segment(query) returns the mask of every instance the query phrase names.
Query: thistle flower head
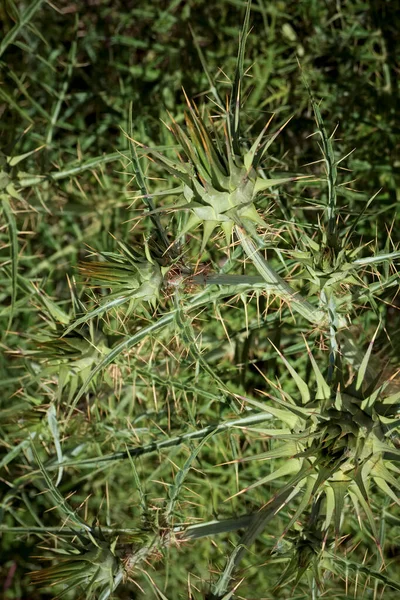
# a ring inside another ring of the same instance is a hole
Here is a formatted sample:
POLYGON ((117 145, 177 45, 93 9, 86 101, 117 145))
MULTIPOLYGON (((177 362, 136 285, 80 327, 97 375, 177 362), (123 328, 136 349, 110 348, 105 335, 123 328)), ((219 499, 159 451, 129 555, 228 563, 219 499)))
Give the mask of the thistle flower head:
POLYGON ((157 303, 166 268, 160 266, 146 250, 146 256, 141 255, 120 242, 119 241, 120 252, 104 252, 100 253, 104 261, 91 262, 87 261, 81 263, 80 268, 81 274, 89 279, 93 285, 111 288, 111 296, 127 296, 132 300, 135 306, 147 301, 154 309, 157 303))
POLYGON ((179 162, 172 161, 157 152, 150 150, 156 161, 172 175, 180 181, 187 208, 191 210, 191 215, 181 235, 203 223, 204 231, 202 246, 203 250, 214 229, 221 225, 229 245, 234 224, 239 220, 243 225, 255 224, 263 226, 267 225, 257 212, 255 202, 259 193, 276 185, 297 179, 296 177, 287 177, 279 179, 266 179, 261 177, 257 170, 269 147, 286 124, 268 138, 265 134, 272 117, 249 150, 242 151, 241 145, 235 142, 228 111, 224 111, 218 125, 211 118, 209 127, 196 106, 187 99, 188 110, 185 116, 186 129, 173 122, 170 128, 180 147, 179 162))
MULTIPOLYGON (((328 506, 323 527, 326 531, 333 521, 336 533, 340 532, 340 521, 346 497, 350 499, 360 520, 360 505, 366 516, 378 544, 378 535, 374 518, 369 503, 370 484, 374 482, 386 495, 399 504, 398 493, 400 486, 395 475, 398 471, 392 461, 399 453, 393 433, 398 426, 398 411, 400 403, 400 392, 385 394, 385 385, 377 385, 377 376, 369 382, 368 369, 372 348, 372 342, 350 381, 346 384, 343 379, 343 371, 339 361, 333 377, 326 379, 321 373, 313 356, 307 347, 315 378, 314 385, 308 385, 282 355, 280 355, 293 379, 299 394, 290 394, 278 385, 270 382, 279 394, 270 397, 279 405, 279 416, 289 427, 291 436, 283 435, 284 444, 272 452, 275 456, 290 457, 283 469, 288 473, 294 473, 292 480, 294 486, 301 481, 305 482, 305 497, 292 520, 292 525, 304 510, 309 500, 325 497, 328 506)), ((281 436, 278 430, 274 437, 278 440, 281 436)), ((267 479, 275 479, 273 472, 267 479)), ((276 478, 280 476, 278 468, 276 478)), ((268 457, 268 453, 260 456, 268 457)))
POLYGON ((61 597, 72 589, 77 589, 82 593, 84 598, 93 598, 103 591, 108 589, 112 591, 114 578, 120 569, 120 562, 113 552, 113 548, 105 541, 95 539, 91 536, 92 540, 87 540, 78 547, 72 547, 67 556, 58 559, 57 563, 50 567, 31 573, 32 582, 41 586, 48 585, 52 586, 59 585, 67 586, 56 597, 61 597))

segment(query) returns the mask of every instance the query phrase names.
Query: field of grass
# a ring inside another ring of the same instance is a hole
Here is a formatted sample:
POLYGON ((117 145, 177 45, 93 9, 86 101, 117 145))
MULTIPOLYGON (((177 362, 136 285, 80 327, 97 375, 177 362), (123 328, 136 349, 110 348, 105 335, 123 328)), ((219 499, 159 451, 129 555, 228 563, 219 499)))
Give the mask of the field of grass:
POLYGON ((400 232, 399 10, 388 0, 350 1, 185 0, 7 0, 0 5, 0 386, 0 599, 63 598, 187 600, 350 598, 397 599, 400 589, 400 338, 400 232))

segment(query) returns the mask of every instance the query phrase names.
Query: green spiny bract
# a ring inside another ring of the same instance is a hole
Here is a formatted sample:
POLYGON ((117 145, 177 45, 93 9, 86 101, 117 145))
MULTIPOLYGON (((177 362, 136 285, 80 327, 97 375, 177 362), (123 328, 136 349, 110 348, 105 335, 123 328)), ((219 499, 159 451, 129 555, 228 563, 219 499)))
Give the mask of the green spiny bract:
POLYGON ((90 536, 90 540, 85 538, 79 545, 71 545, 66 557, 59 558, 57 564, 39 571, 33 572, 31 576, 34 583, 42 585, 64 585, 67 587, 55 597, 61 597, 71 590, 77 588, 84 593, 84 598, 93 598, 103 591, 108 589, 112 591, 114 578, 121 568, 120 562, 114 553, 113 545, 90 536))
MULTIPOLYGON (((296 473, 286 487, 293 486, 298 494, 301 488, 300 483, 305 482, 304 505, 291 521, 299 518, 308 501, 323 493, 330 505, 324 524, 324 530, 329 528, 335 511, 335 530, 337 535, 340 530, 340 519, 346 497, 350 498, 359 517, 359 504, 363 508, 375 538, 378 538, 373 515, 369 505, 370 485, 372 481, 395 502, 399 502, 395 490, 400 490, 400 484, 396 476, 400 472, 390 459, 397 458, 400 454, 392 437, 392 432, 398 424, 397 412, 400 404, 400 393, 385 395, 385 385, 377 386, 377 380, 365 385, 368 362, 372 348, 371 344, 356 374, 348 384, 344 383, 340 366, 336 370, 336 377, 328 383, 320 371, 313 356, 309 353, 315 377, 315 388, 310 388, 281 355, 299 390, 300 397, 290 394, 277 385, 272 384, 281 397, 270 396, 279 406, 280 418, 289 425, 290 436, 277 434, 270 437, 287 440, 284 445, 259 457, 268 458, 270 453, 277 457, 281 449, 281 457, 289 457, 285 467, 285 473, 296 473), (287 448, 293 444, 293 451, 287 448)), ((275 479, 273 472, 266 480, 275 479)))
POLYGON ((37 288, 37 298, 40 303, 38 307, 43 312, 43 317, 47 323, 47 331, 32 332, 30 336, 36 347, 27 353, 32 359, 32 367, 35 372, 40 372, 41 377, 57 383, 59 395, 68 387, 70 399, 76 391, 77 387, 85 381, 100 358, 109 352, 110 341, 104 332, 102 322, 81 325, 66 334, 65 327, 76 319, 76 315, 83 312, 85 308, 76 293, 74 282, 70 283, 71 302, 66 312, 58 306, 42 291, 37 288))
POLYGON ((382 282, 382 288, 389 277, 377 269, 376 265, 380 263, 388 263, 399 258, 400 252, 395 246, 393 252, 377 252, 368 257, 362 258, 358 257, 367 244, 353 247, 350 240, 351 231, 342 239, 338 240, 336 246, 330 246, 328 242, 328 233, 323 229, 316 238, 311 238, 303 233, 295 250, 288 252, 302 267, 299 278, 309 281, 309 294, 324 293, 326 297, 335 298, 335 302, 340 312, 350 312, 352 308, 352 296, 345 292, 349 291, 353 294, 356 289, 372 301, 373 293, 372 289, 365 285, 365 277, 366 269, 382 282))
POLYGON ((170 128, 181 148, 180 162, 174 162, 155 151, 148 149, 159 164, 182 183, 181 190, 187 203, 181 207, 191 211, 191 215, 180 236, 195 228, 202 223, 204 228, 202 251, 215 228, 220 225, 225 233, 226 243, 230 244, 234 224, 238 222, 248 228, 258 225, 266 227, 266 223, 257 212, 255 203, 259 193, 274 186, 298 179, 297 177, 288 177, 276 179, 265 179, 259 175, 258 168, 268 149, 284 126, 266 139, 265 133, 272 117, 249 150, 241 152, 241 147, 233 143, 229 115, 223 112, 221 117, 222 127, 215 125, 215 120, 210 119, 210 128, 194 105, 188 100, 188 111, 186 115, 186 131, 174 121, 170 128))
POLYGON ((70 401, 77 389, 89 376, 94 367, 103 356, 109 352, 108 341, 105 335, 91 325, 82 327, 67 336, 61 337, 62 331, 46 338, 37 338, 37 350, 32 353, 32 357, 39 359, 41 378, 46 378, 57 383, 59 395, 65 390, 68 390, 68 396, 70 401))
POLYGON ((339 249, 331 248, 327 243, 327 236, 323 231, 320 243, 303 233, 299 244, 299 248, 290 252, 290 255, 298 261, 303 267, 301 274, 302 278, 310 282, 310 293, 330 290, 334 292, 340 292, 344 285, 361 285, 362 282, 357 274, 357 269, 361 269, 355 261, 357 256, 362 251, 362 246, 354 249, 344 246, 339 249))
POLYGON ((148 302, 155 309, 163 282, 163 277, 167 269, 166 267, 161 267, 156 260, 152 259, 147 251, 144 257, 120 242, 120 252, 103 252, 99 254, 104 258, 104 262, 81 262, 80 271, 83 276, 87 277, 92 284, 111 288, 112 293, 108 297, 125 296, 132 301, 135 308, 144 302, 148 302))
MULTIPOLYGON (((294 578, 294 589, 300 580, 306 573, 311 571, 316 582, 319 584, 321 579, 320 568, 321 555, 324 547, 328 542, 325 538, 324 534, 321 530, 321 496, 313 505, 310 514, 304 521, 304 525, 297 523, 293 526, 294 531, 285 537, 285 544, 292 546, 284 554, 289 558, 289 562, 275 586, 275 590, 288 585, 294 578)), ((278 550, 278 555, 283 553, 278 550)))
POLYGON ((79 331, 60 337, 56 334, 43 339, 37 339, 38 349, 35 355, 43 359, 50 363, 66 363, 73 368, 78 367, 82 368, 88 364, 98 359, 98 355, 107 351, 106 340, 105 336, 98 330, 92 330, 88 327, 82 327, 79 331))

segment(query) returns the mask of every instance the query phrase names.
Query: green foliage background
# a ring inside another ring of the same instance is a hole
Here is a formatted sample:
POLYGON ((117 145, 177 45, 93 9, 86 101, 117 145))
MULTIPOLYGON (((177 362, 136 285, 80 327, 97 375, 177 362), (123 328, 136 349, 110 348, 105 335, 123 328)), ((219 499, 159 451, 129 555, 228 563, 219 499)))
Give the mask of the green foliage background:
MULTIPOLYGON (((31 437, 52 478, 58 472, 52 465, 62 455, 67 462, 58 489, 88 524, 97 520, 104 529, 139 529, 139 542, 121 533, 121 544, 141 544, 144 520, 151 523, 160 514, 175 477, 195 448, 190 442, 132 460, 96 462, 95 458, 125 452, 127 446, 141 445, 191 432, 233 415, 219 397, 218 380, 240 394, 261 398, 257 391, 277 377, 290 394, 295 386, 267 339, 271 339, 309 383, 313 378, 300 333, 311 333, 302 321, 276 320, 279 303, 260 326, 258 302, 240 291, 218 300, 199 313, 193 325, 201 355, 194 357, 182 332, 165 329, 149 336, 100 375, 78 403, 72 419, 70 409, 77 390, 100 357, 85 349, 85 362, 63 373, 64 389, 46 361, 61 352, 74 362, 82 347, 43 345, 47 327, 57 333, 95 297, 89 285, 84 290, 77 266, 91 252, 117 252, 119 241, 137 248, 152 230, 150 219, 136 219, 143 211, 126 136, 132 102, 133 134, 144 145, 164 149, 170 157, 175 142, 162 122, 182 122, 185 102, 181 87, 198 105, 210 103, 210 86, 200 56, 223 97, 229 91, 235 68, 239 33, 246 4, 238 0, 195 0, 11 1, 1 2, 0 85, 1 190, 3 199, 0 229, 0 292, 1 380, 0 462, 1 593, 9 600, 37 595, 27 573, 42 568, 36 547, 62 546, 63 535, 50 536, 44 532, 62 529, 63 517, 52 508, 58 503, 49 495, 31 448, 31 437), (38 528, 38 535, 10 531, 11 527, 38 528), (72 286, 76 305, 70 304, 72 286)), ((370 251, 392 251, 399 242, 400 145, 399 98, 400 12, 395 1, 254 1, 246 53, 245 104, 242 114, 244 135, 254 139, 273 112, 277 123, 293 118, 274 144, 273 167, 279 172, 320 175, 320 156, 311 106, 298 61, 321 108, 328 131, 334 131, 336 157, 349 156, 342 165, 338 190, 342 222, 360 213, 369 198, 381 190, 356 229, 355 246, 369 242, 370 251)), ((271 449, 261 425, 247 431, 229 431, 210 438, 194 461, 174 507, 174 523, 192 523, 227 518, 257 510, 279 486, 279 480, 228 499, 269 472, 265 462, 217 465, 271 449)), ((226 534, 163 549, 146 573, 138 571, 114 593, 117 598, 203 598, 208 594, 239 536, 226 534)), ((357 574, 348 569, 325 582, 325 597, 397 597, 397 591, 368 576, 368 571, 382 569, 399 585, 399 509, 377 492, 374 499, 385 560, 377 554, 373 538, 349 510, 345 514, 343 554, 364 568, 357 574)), ((274 589, 285 561, 270 552, 277 543, 283 553, 289 541, 278 539, 290 519, 281 512, 268 526, 240 567, 238 598, 309 598, 308 582, 274 589)), ((380 319, 382 326, 375 345, 375 364, 385 367, 384 377, 396 372, 399 362, 397 281, 369 312, 360 304, 353 313, 353 335, 359 348, 365 351, 380 319)), ((275 197, 275 227, 298 224, 311 235, 318 226, 318 202, 324 199, 318 184, 285 186, 275 197)), ((150 322, 152 314, 122 310, 109 315, 89 332, 94 346, 112 347, 150 322)), ((153 192, 173 186, 158 166, 142 164, 153 192)), ((225 259, 223 238, 210 245, 204 260, 215 272, 225 259)), ((183 228, 184 213, 160 216, 172 237, 183 228)), ((188 263, 197 264, 201 237, 195 232, 193 243, 183 247, 188 263)), ((324 356, 318 331, 309 338, 316 356, 324 356)), ((367 286, 380 280, 372 270, 364 276, 367 286)), ((160 299, 164 312, 173 308, 171 297, 160 299)), ((394 264, 382 268, 385 278, 396 272, 394 264)), ((53 598, 52 589, 44 587, 39 597, 53 598)))

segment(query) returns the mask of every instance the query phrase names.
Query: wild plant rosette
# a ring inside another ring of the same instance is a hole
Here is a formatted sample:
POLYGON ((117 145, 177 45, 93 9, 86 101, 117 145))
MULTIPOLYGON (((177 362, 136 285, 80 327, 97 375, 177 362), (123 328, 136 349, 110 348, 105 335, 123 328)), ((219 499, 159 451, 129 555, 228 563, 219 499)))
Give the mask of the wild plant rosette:
POLYGON ((80 264, 81 275, 87 278, 92 285, 110 288, 111 292, 107 298, 123 297, 131 302, 132 307, 137 307, 148 302, 154 310, 158 301, 166 268, 160 266, 156 260, 152 258, 146 248, 146 257, 140 254, 119 241, 120 252, 100 252, 103 261, 85 261, 80 264))
MULTIPOLYGON (((284 127, 286 123, 270 136, 266 137, 266 131, 272 119, 271 118, 249 150, 245 151, 237 140, 229 114, 221 109, 222 113, 218 120, 210 116, 208 124, 197 108, 187 99, 188 110, 185 115, 186 129, 173 122, 170 128, 180 147, 178 163, 149 148, 148 150, 155 160, 172 175, 181 182, 182 186, 177 190, 182 192, 187 203, 176 208, 189 210, 191 214, 180 235, 195 229, 198 225, 203 224, 204 230, 201 249, 203 251, 215 228, 221 227, 225 235, 226 243, 230 244, 234 225, 238 223, 248 229, 255 225, 266 227, 268 223, 257 213, 256 200, 260 193, 275 186, 298 179, 298 177, 264 178, 259 174, 258 169, 269 148, 284 127)), ((170 189, 164 194, 171 194, 170 189)))
POLYGON ((397 461, 400 454, 393 435, 398 425, 398 412, 400 404, 400 392, 384 394, 387 383, 377 386, 378 374, 372 383, 367 383, 367 371, 372 349, 371 343, 358 370, 347 384, 339 360, 333 381, 327 381, 323 376, 312 354, 308 351, 315 379, 315 388, 308 386, 283 355, 279 353, 295 383, 298 390, 298 395, 291 395, 278 385, 270 382, 275 392, 267 396, 280 408, 268 407, 288 428, 271 434, 271 438, 284 441, 282 445, 257 457, 253 456, 247 460, 286 458, 285 464, 265 478, 253 484, 253 488, 289 474, 294 476, 278 491, 277 498, 285 498, 290 490, 291 499, 298 494, 302 495, 298 507, 284 531, 288 532, 309 505, 321 495, 325 496, 325 503, 319 514, 324 514, 320 529, 325 532, 333 523, 336 536, 340 534, 340 524, 346 498, 351 501, 360 523, 362 524, 361 506, 366 516, 377 545, 379 538, 370 502, 370 489, 372 482, 396 503, 400 504, 398 497, 400 486, 398 476, 400 472, 392 460, 397 461))
POLYGON ((41 586, 59 586, 63 584, 64 588, 55 598, 60 598, 72 590, 82 593, 82 598, 98 598, 99 594, 106 591, 112 592, 115 577, 121 570, 121 563, 114 553, 114 547, 104 540, 96 539, 91 535, 89 539, 79 534, 77 543, 71 544, 65 555, 59 557, 53 566, 32 573, 31 578, 33 582, 41 586))
MULTIPOLYGON (((268 429, 268 436, 273 445, 272 450, 233 461, 241 463, 257 460, 280 460, 278 467, 235 495, 280 480, 285 479, 256 515, 229 558, 214 590, 223 590, 249 547, 260 535, 270 521, 288 505, 292 506, 287 524, 277 539, 275 550, 282 544, 291 544, 291 549, 273 561, 290 560, 277 584, 277 588, 295 579, 295 586, 306 573, 322 589, 324 570, 341 576, 350 569, 360 572, 360 565, 341 558, 336 551, 343 534, 343 521, 351 505, 361 530, 364 526, 363 516, 367 517, 368 526, 380 555, 382 551, 373 504, 375 486, 394 502, 400 504, 398 496, 400 485, 398 478, 400 471, 395 463, 399 460, 400 452, 395 434, 398 427, 398 413, 400 402, 400 392, 385 392, 389 381, 378 386, 379 372, 370 384, 368 371, 373 343, 371 343, 360 364, 349 381, 345 382, 341 362, 338 358, 333 379, 323 376, 312 354, 307 347, 315 382, 308 385, 282 354, 278 352, 297 388, 297 393, 290 394, 280 385, 268 380, 272 393, 263 392, 269 399, 268 405, 239 395, 250 406, 269 412, 282 424, 281 429, 268 429)), ((368 571, 375 578, 396 587, 392 580, 388 580, 383 573, 368 571)))

